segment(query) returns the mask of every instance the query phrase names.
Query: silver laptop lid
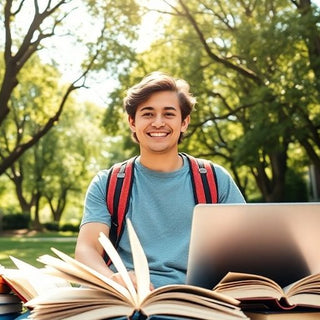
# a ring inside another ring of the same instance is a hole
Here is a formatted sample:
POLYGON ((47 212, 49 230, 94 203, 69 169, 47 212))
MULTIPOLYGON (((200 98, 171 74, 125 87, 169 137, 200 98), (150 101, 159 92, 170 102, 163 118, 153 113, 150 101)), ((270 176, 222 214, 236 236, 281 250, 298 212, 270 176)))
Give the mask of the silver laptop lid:
POLYGON ((187 283, 209 288, 215 286, 228 271, 254 273, 269 277, 277 282, 283 287, 312 273, 320 272, 320 203, 267 203, 265 204, 203 204, 195 206, 192 227, 189 254, 187 277, 187 283))

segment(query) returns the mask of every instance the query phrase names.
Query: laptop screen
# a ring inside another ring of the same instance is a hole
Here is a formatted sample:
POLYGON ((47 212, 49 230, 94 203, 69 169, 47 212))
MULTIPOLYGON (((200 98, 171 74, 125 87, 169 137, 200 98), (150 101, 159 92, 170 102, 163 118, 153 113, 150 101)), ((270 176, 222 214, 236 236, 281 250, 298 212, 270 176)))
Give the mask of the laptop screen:
POLYGON ((283 287, 312 273, 320 272, 320 203, 268 203, 264 204, 201 204, 194 207, 194 212, 189 251, 187 278, 187 283, 212 289, 229 271, 235 272, 254 273, 271 278, 283 287))

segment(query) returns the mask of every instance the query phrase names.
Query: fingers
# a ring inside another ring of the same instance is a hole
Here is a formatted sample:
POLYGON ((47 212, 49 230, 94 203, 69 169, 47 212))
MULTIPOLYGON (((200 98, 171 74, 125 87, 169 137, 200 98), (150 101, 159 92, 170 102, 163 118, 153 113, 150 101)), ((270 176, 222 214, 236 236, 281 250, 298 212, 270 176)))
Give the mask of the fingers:
MULTIPOLYGON (((120 274, 121 273, 115 273, 111 275, 110 279, 111 279, 121 285, 125 287, 126 287, 125 283, 122 278, 120 274)), ((137 283, 136 276, 134 272, 135 271, 129 271, 128 273, 131 280, 135 288, 136 290, 137 288, 137 283)), ((150 289, 151 291, 154 290, 154 287, 152 283, 150 283, 150 289)))
POLYGON ((110 277, 110 279, 125 287, 126 287, 126 286, 120 274, 118 273, 113 273, 110 277))
MULTIPOLYGON (((113 273, 110 278, 111 279, 121 285, 125 287, 126 287, 126 285, 121 276, 120 273, 113 273)), ((137 283, 135 273, 133 271, 129 271, 128 273, 131 280, 135 288, 137 288, 137 283)))

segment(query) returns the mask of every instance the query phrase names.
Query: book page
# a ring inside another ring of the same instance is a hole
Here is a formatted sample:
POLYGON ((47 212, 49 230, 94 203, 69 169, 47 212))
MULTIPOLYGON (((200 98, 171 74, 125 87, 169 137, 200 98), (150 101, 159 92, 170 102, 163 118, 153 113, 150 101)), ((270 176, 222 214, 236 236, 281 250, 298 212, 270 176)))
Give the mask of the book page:
POLYGON ((277 283, 270 279, 259 275, 243 273, 230 272, 215 286, 214 291, 232 296, 232 297, 240 299, 241 298, 252 298, 264 296, 265 297, 271 297, 279 299, 285 294, 282 289, 277 283))
POLYGON ((266 283, 264 284, 275 288, 279 290, 277 291, 282 291, 282 289, 276 282, 269 278, 260 275, 247 273, 232 272, 228 272, 226 276, 222 279, 218 285, 222 283, 239 282, 237 281, 248 280, 256 281, 260 283, 266 283))
POLYGON ((55 248, 50 249, 61 259, 58 259, 49 255, 44 255, 38 258, 38 262, 39 261, 51 267, 69 275, 84 279, 87 282, 91 282, 101 287, 106 287, 114 292, 118 292, 123 296, 129 301, 132 300, 128 290, 114 281, 106 277, 95 270, 80 262, 72 258, 55 248))
POLYGON ((299 280, 289 285, 284 288, 283 289, 287 296, 291 296, 297 294, 301 291, 304 293, 311 293, 315 291, 317 291, 318 294, 320 290, 320 273, 316 273, 318 274, 313 274, 299 280))
POLYGON ((38 294, 34 288, 32 286, 27 279, 28 279, 28 275, 23 271, 18 269, 5 269, 3 272, 3 277, 12 290, 16 293, 23 302, 29 301, 31 299, 37 296, 38 294))
POLYGON ((123 263, 118 253, 114 247, 110 240, 104 233, 100 232, 99 237, 99 241, 115 267, 119 273, 123 280, 126 286, 129 291, 134 302, 137 307, 138 304, 138 300, 137 293, 124 264, 123 263))
POLYGON ((149 295, 150 291, 150 273, 147 259, 144 252, 140 242, 130 220, 127 218, 127 222, 129 237, 131 248, 137 284, 137 290, 139 301, 139 305, 145 298, 145 297, 149 295))
POLYGON ((224 294, 222 294, 212 290, 196 286, 184 284, 170 284, 157 288, 151 292, 145 300, 145 304, 149 304, 151 302, 155 300, 161 300, 162 295, 169 293, 172 299, 175 299, 176 295, 181 293, 185 294, 186 300, 188 300, 188 296, 193 296, 197 295, 199 298, 213 300, 222 305, 228 306, 234 308, 240 304, 240 302, 234 298, 224 294))
POLYGON ((319 290, 320 289, 316 290, 312 293, 300 293, 286 298, 289 305, 298 306, 296 305, 302 306, 316 308, 320 308, 320 299, 319 290))
POLYGON ((37 268, 25 262, 14 257, 10 256, 11 259, 18 269, 26 272, 27 279, 35 290, 38 295, 45 293, 49 290, 61 287, 70 287, 71 285, 69 282, 57 277, 55 277, 45 274, 42 269, 37 268))
POLYGON ((33 266, 14 257, 10 256, 11 259, 15 265, 16 265, 17 269, 8 269, 4 268, 2 272, 4 278, 15 293, 25 302, 39 295, 47 292, 53 289, 61 287, 71 287, 70 283, 60 278, 52 276, 45 274, 44 269, 40 269, 33 266))
POLYGON ((50 292, 45 295, 38 296, 27 303, 26 306, 33 309, 33 318, 40 320, 41 319, 66 319, 70 317, 76 319, 82 319, 86 320, 93 319, 99 319, 126 315, 130 315, 133 313, 134 307, 104 292, 88 288, 67 288, 63 290, 57 289, 50 292), (90 312, 94 313, 95 317, 91 318, 90 316, 90 312))
POLYGON ((98 279, 94 282, 84 279, 81 277, 60 271, 50 266, 46 266, 45 271, 46 269, 46 273, 54 276, 62 278, 68 281, 73 284, 77 284, 82 287, 85 287, 95 289, 99 291, 103 291, 116 296, 120 299, 126 301, 130 304, 131 300, 126 297, 124 297, 116 290, 110 286, 107 285, 103 282, 98 279))

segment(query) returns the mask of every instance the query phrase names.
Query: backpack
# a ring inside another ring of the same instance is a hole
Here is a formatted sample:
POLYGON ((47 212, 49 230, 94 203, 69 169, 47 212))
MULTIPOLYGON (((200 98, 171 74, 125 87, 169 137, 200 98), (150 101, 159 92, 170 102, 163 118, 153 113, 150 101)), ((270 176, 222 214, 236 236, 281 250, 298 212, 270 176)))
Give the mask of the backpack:
MULTIPOLYGON (((132 189, 134 164, 137 157, 134 157, 121 163, 117 163, 111 167, 107 182, 106 191, 106 201, 107 207, 111 215, 111 224, 109 236, 110 240, 116 249, 118 245, 124 228, 125 216, 127 212, 129 204, 131 188, 132 189)), ((191 177, 195 202, 196 204, 201 203, 218 203, 218 189, 216 176, 214 167, 212 163, 206 160, 196 158, 184 153, 183 154, 188 160, 191 170, 191 177)))

